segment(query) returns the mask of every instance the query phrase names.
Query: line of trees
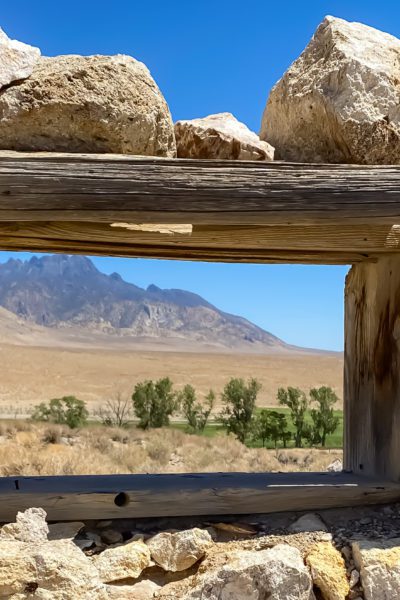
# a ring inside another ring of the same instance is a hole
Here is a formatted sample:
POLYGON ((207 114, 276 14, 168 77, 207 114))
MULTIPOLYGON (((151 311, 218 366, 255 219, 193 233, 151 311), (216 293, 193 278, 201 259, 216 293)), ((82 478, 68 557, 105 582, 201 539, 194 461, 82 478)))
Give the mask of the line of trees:
MULTIPOLYGON (((232 378, 225 386, 220 396, 222 408, 216 419, 228 434, 233 434, 241 443, 256 442, 264 446, 271 444, 276 448, 280 445, 286 448, 291 441, 295 447, 326 445, 327 436, 333 434, 339 426, 339 419, 333 412, 338 399, 332 388, 324 386, 311 389, 308 398, 302 389, 292 387, 278 388, 277 398, 279 405, 288 409, 291 423, 290 428, 286 414, 277 410, 257 408, 257 397, 261 389, 261 383, 253 378, 246 381, 240 378, 232 378)), ((96 413, 105 426, 127 427, 131 422, 134 415, 137 420, 137 426, 143 429, 157 428, 169 425, 171 416, 179 414, 185 421, 189 431, 202 433, 209 421, 216 403, 216 393, 211 389, 203 401, 199 400, 193 386, 187 385, 180 391, 174 390, 172 381, 167 377, 156 381, 148 380, 136 384, 130 401, 119 394, 109 401, 96 413)), ((69 425, 73 429, 87 424, 89 415, 85 402, 71 395, 38 405, 31 417, 35 420, 69 425)))

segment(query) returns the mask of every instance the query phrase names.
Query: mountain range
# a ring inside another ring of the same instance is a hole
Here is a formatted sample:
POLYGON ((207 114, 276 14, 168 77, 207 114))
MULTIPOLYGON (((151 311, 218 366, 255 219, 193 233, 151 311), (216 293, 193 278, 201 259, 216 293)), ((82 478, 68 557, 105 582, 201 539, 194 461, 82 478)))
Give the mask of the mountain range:
POLYGON ((106 274, 100 272, 89 258, 83 256, 47 255, 39 258, 35 256, 27 261, 12 258, 0 265, 0 338, 7 339, 15 335, 17 342, 29 337, 36 339, 41 336, 48 339, 50 331, 57 332, 59 342, 63 332, 66 337, 73 335, 95 344, 99 339, 104 344, 118 341, 151 343, 166 349, 192 348, 198 350, 204 348, 258 353, 300 351, 242 317, 227 313, 219 309, 200 296, 189 291, 177 289, 161 289, 154 284, 145 289, 124 281, 118 273, 106 274))

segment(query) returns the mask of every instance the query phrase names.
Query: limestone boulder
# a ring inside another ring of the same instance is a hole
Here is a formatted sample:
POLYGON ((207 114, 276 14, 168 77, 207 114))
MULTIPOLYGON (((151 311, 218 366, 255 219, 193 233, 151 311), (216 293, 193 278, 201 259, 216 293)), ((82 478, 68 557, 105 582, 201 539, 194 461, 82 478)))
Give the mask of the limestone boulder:
POLYGON ((144 569, 150 565, 150 552, 146 544, 141 541, 133 541, 117 547, 109 548, 97 555, 93 556, 92 561, 99 574, 101 581, 106 583, 110 583, 128 578, 138 578, 144 569))
POLYGON ((41 508, 30 508, 23 512, 18 512, 16 518, 16 522, 5 524, 0 531, 0 541, 5 540, 16 540, 24 542, 38 544, 48 540, 49 528, 46 521, 46 512, 41 508))
POLYGON ((281 544, 270 549, 259 551, 240 551, 228 555, 226 563, 214 569, 209 569, 195 579, 193 588, 184 596, 184 600, 219 600, 223 599, 236 600, 259 600, 264 597, 270 600, 314 600, 312 581, 309 573, 303 562, 299 550, 290 546, 281 544))
POLYGON ((0 92, 0 148, 13 150, 103 153, 125 153, 130 154, 174 157, 176 152, 173 125, 169 110, 165 100, 145 65, 128 56, 118 55, 114 56, 62 56, 40 59, 29 78, 0 92))
POLYGON ((115 586, 108 585, 106 589, 109 595, 110 600, 152 600, 161 588, 158 584, 150 580, 143 580, 131 585, 113 585, 115 586))
POLYGON ((208 531, 197 528, 188 530, 180 531, 174 533, 164 532, 158 534, 146 541, 148 547, 154 562, 165 570, 173 572, 182 571, 189 568, 202 558, 213 543, 212 537, 208 531))
POLYGON ((306 562, 310 568, 314 584, 320 589, 323 600, 346 600, 350 591, 350 586, 347 578, 345 562, 340 552, 329 542, 318 542, 311 550, 307 556, 306 562))
POLYGON ((400 597, 400 537, 388 540, 364 541, 357 541, 352 544, 353 555, 356 566, 360 574, 365 597, 365 600, 393 600, 400 597))
POLYGON ((291 161, 370 164, 395 164, 400 162, 400 40, 388 34, 359 23, 352 23, 333 17, 326 17, 301 55, 289 68, 271 91, 263 116, 260 137, 276 147, 276 158, 291 161))
POLYGON ((246 125, 240 122, 231 113, 220 113, 197 119, 178 121, 175 125, 175 132, 178 158, 213 159, 248 160, 255 161, 272 161, 274 157, 274 148, 264 141, 260 140, 257 134, 248 129, 246 125))
POLYGON ((22 80, 30 76, 34 67, 40 58, 41 53, 39 49, 19 41, 10 39, 0 27, 0 88, 16 81, 22 80))

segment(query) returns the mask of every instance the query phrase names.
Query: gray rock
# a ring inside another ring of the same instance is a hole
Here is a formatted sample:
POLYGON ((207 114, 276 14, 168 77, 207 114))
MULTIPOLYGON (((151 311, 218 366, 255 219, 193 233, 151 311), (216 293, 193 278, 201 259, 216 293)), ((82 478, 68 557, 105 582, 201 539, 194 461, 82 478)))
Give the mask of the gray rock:
POLYGON ((74 539, 79 532, 86 525, 82 522, 69 522, 63 523, 55 523, 48 526, 49 530, 48 539, 51 540, 70 539, 70 540, 74 539))
POLYGON ((123 541, 123 537, 121 533, 115 530, 109 529, 105 529, 107 530, 102 531, 101 536, 102 541, 106 544, 108 544, 108 545, 121 543, 123 541))
POLYGON ((11 40, 0 27, 0 88, 16 81, 22 80, 30 76, 34 67, 40 58, 40 49, 15 40, 11 40))
POLYGON ((178 121, 175 125, 175 132, 178 157, 185 158, 212 159, 247 160, 258 161, 272 161, 274 157, 274 148, 265 142, 260 140, 257 134, 248 129, 246 125, 240 122, 231 113, 220 113, 201 118, 178 121))
POLYGON ((359 541, 352 543, 353 554, 356 566, 359 572, 366 600, 393 600, 400 597, 400 538, 389 540, 359 541))
POLYGON ((173 125, 167 104, 145 65, 128 56, 119 55, 115 56, 62 56, 51 58, 43 58, 38 62, 29 78, 3 91, 0 97, 0 148, 16 150, 103 153, 123 153, 174 157, 176 152, 173 125))
POLYGON ((260 551, 240 551, 227 556, 226 563, 214 569, 208 570, 195 578, 195 587, 185 594, 182 600, 260 600, 264 598, 271 600, 314 600, 311 577, 303 562, 299 550, 287 545, 278 545, 273 548, 260 551))
POLYGON ((395 164, 400 162, 400 112, 399 107, 400 79, 399 75, 400 41, 395 37, 359 23, 350 23, 334 17, 326 17, 301 55, 289 68, 271 91, 263 117, 260 137, 276 147, 276 158, 290 161, 373 164, 395 164))
POLYGON ((313 513, 309 513, 302 516, 289 526, 289 531, 295 533, 305 532, 324 531, 328 531, 326 524, 322 520, 317 514, 313 513))

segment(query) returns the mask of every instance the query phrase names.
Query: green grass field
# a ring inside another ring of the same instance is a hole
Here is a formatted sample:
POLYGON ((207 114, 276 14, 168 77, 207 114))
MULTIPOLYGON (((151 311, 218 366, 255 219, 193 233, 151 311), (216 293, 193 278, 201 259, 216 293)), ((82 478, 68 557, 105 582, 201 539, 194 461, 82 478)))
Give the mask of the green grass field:
MULTIPOLYGON (((327 436, 326 444, 326 448, 342 448, 343 444, 343 410, 336 410, 334 415, 339 417, 339 425, 334 434, 327 436)), ((203 435, 207 437, 213 437, 217 435, 226 435, 226 430, 220 423, 213 421, 208 423, 203 432, 198 435, 203 435)), ((289 431, 294 432, 294 428, 291 421, 289 408, 274 408, 272 409, 285 415, 287 419, 289 431)), ((171 427, 187 432, 188 428, 187 424, 182 422, 171 422, 171 427)), ((261 441, 256 442, 249 440, 245 443, 249 447, 262 447, 261 441)), ((308 410, 307 417, 307 421, 311 422, 310 412, 308 410)), ((289 448, 294 446, 293 441, 290 441, 287 446, 289 448)), ((274 448, 273 443, 265 445, 268 448, 274 448)))

